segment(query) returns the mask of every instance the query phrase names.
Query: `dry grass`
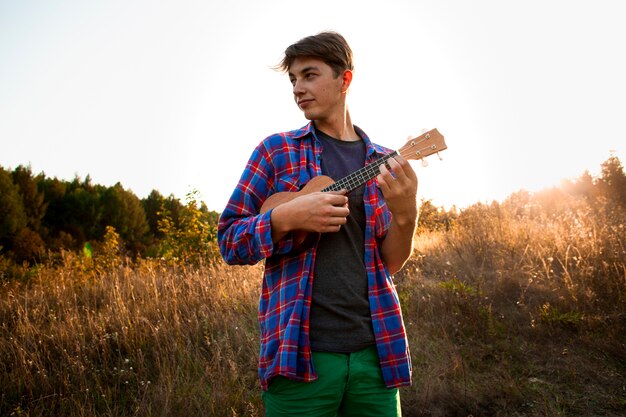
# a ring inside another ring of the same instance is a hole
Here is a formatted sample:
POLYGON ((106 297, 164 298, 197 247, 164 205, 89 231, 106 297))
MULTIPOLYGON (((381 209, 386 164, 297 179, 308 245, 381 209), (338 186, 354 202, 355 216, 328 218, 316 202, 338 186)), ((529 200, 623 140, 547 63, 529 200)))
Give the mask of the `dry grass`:
POLYGON ((626 236, 622 216, 616 216, 616 211, 594 212, 586 205, 561 199, 558 207, 542 208, 536 213, 520 212, 498 205, 473 207, 462 215, 453 229, 446 233, 422 234, 416 241, 417 254, 398 279, 412 347, 416 382, 405 397, 405 416, 521 415, 544 416, 617 416, 626 414, 626 236))
MULTIPOLYGON (((414 386, 401 390, 404 416, 617 416, 626 414, 626 260, 623 212, 596 209, 569 200, 550 206, 514 208, 502 206, 475 206, 462 213, 450 231, 419 235, 414 258, 396 278, 410 340, 414 369, 414 386)), ((188 267, 166 265, 154 260, 128 264, 116 263, 105 269, 87 268, 78 256, 66 253, 59 262, 37 268, 27 283, 4 282, 0 298, 1 415, 124 416, 263 416, 256 371, 258 351, 257 303, 262 265, 251 267, 204 266, 188 267)))
POLYGON ((256 365, 257 347, 256 300, 258 296, 259 268, 220 268, 200 267, 189 269, 145 261, 131 267, 121 266, 101 274, 86 274, 69 254, 61 266, 54 268, 42 268, 34 280, 26 286, 5 285, 0 310, 2 326, 0 346, 3 391, 0 404, 0 415, 164 415, 254 415, 259 406, 256 390, 256 365))

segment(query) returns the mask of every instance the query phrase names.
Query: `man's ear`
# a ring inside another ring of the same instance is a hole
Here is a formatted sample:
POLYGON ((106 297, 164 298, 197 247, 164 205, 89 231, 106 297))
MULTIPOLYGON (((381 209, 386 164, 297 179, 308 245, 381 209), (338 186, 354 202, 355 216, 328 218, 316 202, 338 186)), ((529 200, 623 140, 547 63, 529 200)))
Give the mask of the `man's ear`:
POLYGON ((353 74, 351 70, 345 69, 342 75, 342 93, 346 93, 349 88, 350 85, 352 80, 353 74))

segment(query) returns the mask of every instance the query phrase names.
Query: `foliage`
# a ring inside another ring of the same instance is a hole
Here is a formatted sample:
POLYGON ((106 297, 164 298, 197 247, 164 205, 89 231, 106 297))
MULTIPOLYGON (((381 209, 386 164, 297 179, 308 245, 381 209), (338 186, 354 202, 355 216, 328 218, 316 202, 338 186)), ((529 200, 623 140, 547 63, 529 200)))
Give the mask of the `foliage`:
POLYGON ((559 308, 552 307, 548 301, 545 304, 541 306, 540 311, 539 318, 544 322, 550 324, 565 325, 569 325, 576 326, 584 323, 585 318, 583 313, 575 311, 562 312, 559 308))
POLYGON ((0 167, 0 243, 10 247, 13 237, 22 229, 27 226, 27 219, 25 214, 22 200, 19 194, 19 190, 14 184, 9 173, 0 167))
POLYGON ((160 232, 164 237, 161 243, 160 256, 167 260, 171 260, 197 265, 203 262, 214 262, 219 256, 216 240, 217 233, 215 217, 211 215, 204 204, 199 203, 197 190, 187 194, 187 202, 184 208, 180 213, 178 226, 174 223, 165 207, 158 222, 160 232))
MULTIPOLYGON (((415 254, 394 279, 402 304, 413 364, 414 386, 402 388, 401 397, 404 416, 488 415, 493 416, 617 416, 626 413, 624 382, 626 358, 626 208, 618 197, 623 174, 612 161, 609 171, 596 180, 587 174, 562 186, 536 193, 518 191, 502 202, 472 205, 449 216, 448 224, 442 221, 448 213, 423 202, 421 219, 425 224, 415 236, 415 254)), ((112 225, 105 228, 102 238, 81 246, 81 251, 58 250, 37 264, 16 264, 7 250, 0 248, 0 387, 0 415, 263 416, 256 371, 259 333, 256 317, 262 265, 234 268, 206 260, 215 254, 211 249, 217 216, 198 201, 197 194, 192 192, 175 216, 165 202, 176 202, 153 193, 149 199, 159 202, 159 209, 153 213, 164 234, 154 242, 165 258, 127 257, 127 243, 112 225)), ((48 204, 46 214, 72 189, 93 194, 105 190, 80 180, 75 185, 56 180, 39 184, 48 204)), ((52 233, 41 235, 47 245, 52 233)), ((32 230, 27 222, 18 230, 32 230)))
POLYGON ((626 207, 626 177, 623 166, 620 161, 616 156, 612 156, 601 165, 601 177, 598 182, 603 194, 608 197, 609 200, 613 200, 618 205, 622 207, 626 207))
POLYGON ((43 180, 43 175, 33 176, 31 168, 19 166, 11 173, 13 182, 17 187, 21 196, 25 214, 27 219, 27 228, 40 235, 42 231, 42 221, 46 211, 47 204, 44 199, 44 195, 37 185, 43 180))
POLYGON ((102 212, 100 226, 105 225, 105 235, 108 227, 114 227, 120 235, 129 245, 129 249, 133 252, 138 252, 145 241, 144 238, 148 230, 148 225, 145 213, 139 199, 131 192, 124 189, 119 182, 112 187, 108 188, 102 192, 100 196, 102 212))
POLYGON ((454 206, 448 211, 442 208, 435 207, 430 200, 422 200, 419 211, 418 233, 429 231, 438 231, 449 230, 449 229, 458 216, 456 207, 454 206))
MULTIPOLYGON (((57 258, 64 250, 83 251, 88 245, 100 250, 111 229, 118 235, 120 246, 120 256, 144 257, 161 256, 183 262, 205 260, 214 258, 214 228, 217 223, 218 214, 207 209, 205 203, 188 201, 185 206, 174 196, 164 197, 155 190, 146 198, 142 200, 118 183, 110 187, 92 183, 88 175, 84 180, 77 177, 70 181, 48 178, 42 173, 34 175, 30 167, 19 166, 10 172, 0 167, 0 243, 5 262, 14 263, 16 267, 4 268, 5 276, 19 276, 5 271, 18 271, 17 266, 25 262, 29 265, 44 261, 44 257, 57 258)), ((190 198, 197 200, 197 194, 190 193, 190 198)))
POLYGON ((96 251, 95 262, 96 270, 100 272, 111 270, 121 265, 122 256, 120 235, 117 232, 113 226, 107 226, 103 242, 100 246, 100 250, 96 251))

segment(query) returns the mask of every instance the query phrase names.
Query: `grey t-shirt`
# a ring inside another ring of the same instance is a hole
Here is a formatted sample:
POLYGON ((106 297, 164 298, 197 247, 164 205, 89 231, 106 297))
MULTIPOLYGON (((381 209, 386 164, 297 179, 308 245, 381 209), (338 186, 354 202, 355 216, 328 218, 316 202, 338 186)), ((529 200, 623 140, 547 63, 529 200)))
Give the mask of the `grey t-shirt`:
MULTIPOLYGON (((318 247, 314 272, 312 300, 310 320, 310 339, 312 350, 332 352, 352 352, 360 350, 375 343, 371 320, 366 269, 364 263, 364 240, 365 218, 363 197, 364 185, 348 194, 350 212, 346 224, 342 226, 339 232, 322 234, 318 247)), ((316 134, 323 147, 321 163, 322 173, 332 178, 336 181, 363 167, 365 160, 365 146, 364 141, 348 142, 335 139, 318 130, 316 134)))

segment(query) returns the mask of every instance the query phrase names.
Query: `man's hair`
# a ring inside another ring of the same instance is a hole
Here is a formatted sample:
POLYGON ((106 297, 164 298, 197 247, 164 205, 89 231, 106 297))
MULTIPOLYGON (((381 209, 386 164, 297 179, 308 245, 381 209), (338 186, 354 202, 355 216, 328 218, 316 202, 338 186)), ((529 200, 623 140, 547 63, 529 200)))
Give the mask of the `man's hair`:
POLYGON ((338 33, 330 31, 321 32, 316 35, 306 37, 291 45, 285 51, 285 55, 283 59, 276 68, 286 73, 288 72, 294 60, 299 57, 313 57, 321 60, 330 66, 333 70, 335 77, 339 76, 346 69, 353 70, 353 61, 351 49, 344 37, 338 33))

